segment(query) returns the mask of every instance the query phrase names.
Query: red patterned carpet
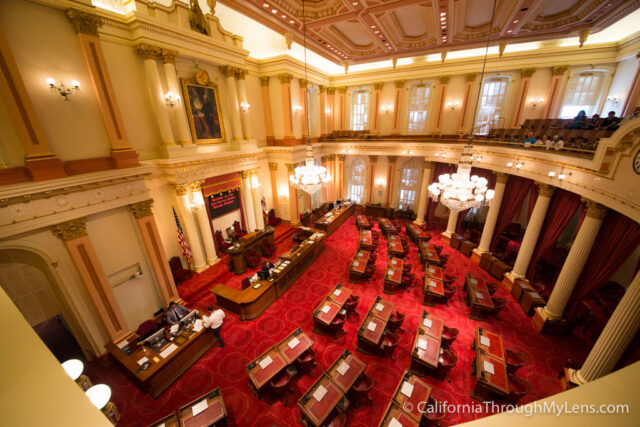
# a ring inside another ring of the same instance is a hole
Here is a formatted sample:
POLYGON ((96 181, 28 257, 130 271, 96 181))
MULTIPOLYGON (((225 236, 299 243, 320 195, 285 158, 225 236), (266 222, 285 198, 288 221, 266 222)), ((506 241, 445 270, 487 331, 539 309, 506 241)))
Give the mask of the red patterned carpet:
MULTIPOLYGON (((396 351, 396 361, 365 355, 356 350, 356 332, 361 321, 352 316, 345 326, 346 334, 337 339, 313 333, 312 311, 337 283, 347 286, 362 298, 358 310, 361 320, 376 296, 382 295, 384 270, 387 260, 386 240, 381 239, 375 279, 363 284, 348 284, 348 267, 358 245, 358 235, 353 216, 326 241, 326 249, 319 258, 283 296, 275 302, 255 321, 241 322, 233 315, 228 314, 221 332, 228 346, 221 348, 216 346, 207 353, 157 400, 142 393, 114 367, 104 367, 97 363, 90 364, 86 371, 94 383, 106 383, 114 390, 112 399, 121 411, 120 426, 146 426, 216 386, 220 386, 230 417, 230 425, 247 426, 271 426, 298 425, 297 399, 310 387, 314 380, 304 375, 296 379, 296 393, 289 394, 288 406, 268 399, 258 400, 249 390, 245 365, 300 326, 313 340, 319 369, 315 369, 315 378, 331 364, 346 347, 367 364, 366 372, 374 378, 374 387, 370 394, 374 403, 350 408, 347 413, 349 426, 370 426, 377 425, 404 371, 409 367, 411 351, 422 309, 422 292, 418 288, 394 295, 384 297, 395 303, 398 310, 406 314, 401 341, 396 351)), ((446 325, 460 329, 460 335, 451 347, 460 359, 450 374, 451 383, 429 377, 425 380, 434 387, 434 398, 452 404, 477 403, 468 395, 475 382, 470 373, 470 365, 475 353, 469 348, 477 325, 502 335, 505 346, 528 355, 532 363, 518 371, 518 375, 532 383, 534 389, 519 402, 526 403, 560 392, 561 388, 557 375, 568 358, 581 363, 591 348, 577 339, 545 336, 538 334, 513 298, 503 288, 494 296, 507 298, 509 302, 500 315, 500 321, 493 318, 480 322, 467 318, 469 309, 463 302, 464 293, 459 290, 450 306, 440 305, 428 310, 445 319, 446 325)), ((223 280, 241 280, 228 273, 228 266, 221 263, 179 288, 182 296, 191 304, 204 309, 216 299, 207 289, 223 280)), ((460 288, 464 274, 469 271, 489 279, 488 275, 461 253, 445 246, 444 253, 451 254, 446 271, 459 277, 455 284, 460 288)), ((487 416, 483 413, 449 413, 444 421, 447 426, 487 416)), ((418 276, 422 277, 416 249, 413 245, 408 258, 418 276)), ((280 244, 277 252, 282 252, 286 246, 280 244)), ((439 243, 439 232, 433 242, 439 243)))

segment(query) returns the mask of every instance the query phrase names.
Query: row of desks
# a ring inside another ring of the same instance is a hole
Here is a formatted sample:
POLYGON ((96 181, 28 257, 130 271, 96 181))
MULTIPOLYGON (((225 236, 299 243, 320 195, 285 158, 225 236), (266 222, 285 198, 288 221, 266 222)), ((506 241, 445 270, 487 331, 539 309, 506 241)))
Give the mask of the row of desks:
POLYGON ((424 410, 432 391, 432 387, 413 374, 406 370, 396 389, 379 425, 380 427, 395 426, 399 425, 406 426, 419 426, 424 414, 424 410), (404 410, 411 408, 410 410, 404 410))
POLYGON ((375 244, 373 240, 373 235, 371 230, 360 230, 360 248, 368 250, 374 250, 376 245, 375 244))
POLYGON ((440 265, 440 258, 436 250, 434 245, 426 240, 418 240, 418 252, 420 261, 425 264, 430 263, 428 264, 433 264, 440 265))
POLYGON ((384 279, 384 288, 383 292, 387 294, 394 294, 394 287, 401 285, 402 279, 403 270, 404 262, 402 258, 390 257, 386 269, 384 279))
POLYGON ((393 256, 401 258, 404 258, 403 244, 399 235, 395 234, 388 234, 388 250, 389 256, 393 256))
POLYGON ((394 304, 377 296, 375 300, 365 317, 358 331, 357 338, 357 349, 366 354, 376 354, 379 344, 390 317, 395 308, 394 304))
POLYGON ((372 225, 368 220, 366 216, 359 214, 356 217, 356 224, 359 230, 370 230, 372 227, 372 225))
POLYGON ((222 394, 218 387, 202 396, 181 407, 173 413, 151 424, 152 427, 192 427, 211 426, 226 419, 227 413, 222 394))
POLYGON ((414 371, 418 372, 431 371, 435 371, 438 367, 444 321, 440 318, 425 311, 423 311, 414 342, 411 366, 414 371))
POLYGON ((466 291, 466 302, 471 308, 471 312, 469 313, 469 317, 476 320, 483 320, 495 309, 491 295, 484 279, 483 279, 468 272, 465 278, 464 288, 466 291))
POLYGON ((424 299, 423 304, 430 306, 435 306, 436 301, 441 300, 444 296, 444 269, 427 263, 424 270, 425 273, 423 279, 423 289, 424 299))
POLYGON ((380 218, 378 224, 381 230, 386 234, 398 234, 399 230, 397 230, 390 220, 387 218, 380 218))
POLYGON ((406 234, 410 237, 413 242, 417 244, 419 241, 423 240, 427 241, 431 239, 431 234, 425 231, 416 225, 412 223, 407 223, 406 227, 406 234))
POLYGON ((363 276, 371 255, 370 251, 364 250, 359 250, 354 257, 350 265, 349 270, 349 280, 351 283, 355 283, 359 281, 363 276))
POLYGON ((472 364, 472 373, 474 373, 476 378, 476 385, 471 395, 475 399, 482 401, 488 400, 488 395, 491 391, 501 396, 506 397, 509 393, 507 370, 503 345, 501 336, 497 334, 490 332, 483 328, 478 327, 475 334, 474 347, 476 351, 476 356, 472 364))
POLYGON ((329 294, 316 308, 313 313, 314 327, 314 332, 325 334, 330 332, 330 325, 337 315, 341 312, 344 305, 353 293, 350 289, 339 284, 337 284, 335 288, 329 294))

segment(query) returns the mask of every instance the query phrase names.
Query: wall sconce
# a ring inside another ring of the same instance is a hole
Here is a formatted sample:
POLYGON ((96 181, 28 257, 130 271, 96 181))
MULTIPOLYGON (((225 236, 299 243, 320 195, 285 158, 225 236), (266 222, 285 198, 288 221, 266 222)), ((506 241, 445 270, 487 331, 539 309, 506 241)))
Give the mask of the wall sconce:
POLYGON ((457 102, 449 102, 446 107, 452 111, 453 111, 459 107, 460 107, 460 102, 456 101, 457 102))
POLYGON ((544 99, 542 98, 531 98, 530 100, 529 98, 529 103, 532 107, 532 109, 534 109, 539 105, 544 102, 544 99))
POLYGON ((301 106, 298 106, 294 107, 294 113, 297 114, 301 114, 303 110, 303 107, 301 106))
POLYGON ((557 173, 554 171, 552 171, 548 172, 548 176, 552 178, 557 177, 560 181, 564 180, 567 176, 571 176, 572 174, 572 172, 566 173, 564 171, 564 167, 562 167, 560 172, 558 173, 557 173))
POLYGON ((619 103, 619 99, 616 97, 615 96, 613 97, 609 96, 611 97, 607 97, 607 101, 613 106, 617 105, 619 103))
POLYGON ((389 114, 393 109, 393 107, 391 106, 384 106, 380 108, 382 109, 383 114, 389 114))
POLYGON ((250 104, 246 103, 243 102, 242 104, 241 102, 239 107, 241 112, 247 112, 250 108, 250 104))
POLYGON ((71 80, 71 87, 66 87, 61 81, 58 85, 53 78, 47 78, 46 82, 52 91, 56 91, 63 97, 65 101, 69 101, 71 94, 75 92, 80 90, 80 83, 76 80, 71 80))
POLYGON ((472 156, 472 161, 481 161, 483 157, 480 155, 474 155, 476 156, 472 156))
POLYGON ((507 163, 507 167, 511 168, 514 167, 517 169, 521 169, 524 164, 525 163, 518 160, 516 160, 514 164, 514 162, 509 162, 507 163))
POLYGON ((180 101, 180 97, 172 92, 170 91, 164 95, 165 104, 170 107, 172 107, 180 101))

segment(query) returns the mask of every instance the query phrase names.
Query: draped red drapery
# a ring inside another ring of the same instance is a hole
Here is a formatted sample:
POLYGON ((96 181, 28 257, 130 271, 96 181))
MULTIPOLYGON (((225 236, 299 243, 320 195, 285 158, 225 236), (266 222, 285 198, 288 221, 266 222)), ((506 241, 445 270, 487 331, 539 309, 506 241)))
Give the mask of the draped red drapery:
POLYGON ((534 181, 526 178, 510 175, 507 182, 496 224, 490 248, 493 253, 498 243, 497 237, 505 230, 521 207, 524 199, 534 185, 534 181))

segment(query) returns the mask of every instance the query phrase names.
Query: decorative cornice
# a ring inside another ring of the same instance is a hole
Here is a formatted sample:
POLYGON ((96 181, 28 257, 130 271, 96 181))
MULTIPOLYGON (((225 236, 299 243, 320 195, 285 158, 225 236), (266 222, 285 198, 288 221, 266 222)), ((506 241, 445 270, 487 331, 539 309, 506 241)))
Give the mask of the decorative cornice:
POLYGON ((260 82, 261 86, 267 86, 269 85, 270 77, 268 76, 264 76, 260 77, 260 82))
POLYGON ((57 224, 52 227, 52 232, 55 236, 64 241, 68 241, 76 239, 87 236, 86 225, 86 218, 78 218, 58 224, 57 224))
POLYGON ((278 163, 274 162, 270 162, 268 163, 270 171, 277 171, 278 169, 278 163))
POLYGON ((335 92, 336 88, 334 87, 327 87, 326 90, 328 95, 333 95, 335 92))
POLYGON ((587 208, 586 217, 602 220, 605 216, 608 210, 608 208, 598 203, 584 197, 580 199, 586 204, 587 208))
POLYGON ((555 187, 554 186, 538 182, 535 183, 538 187, 538 191, 539 191, 538 195, 542 197, 546 197, 548 198, 552 197, 555 191, 555 187))
POLYGON ((327 158, 328 162, 329 160, 330 162, 335 160, 336 159, 336 155, 334 154, 327 154, 326 158, 327 158))
POLYGON ((74 9, 67 9, 66 14, 76 33, 87 34, 93 36, 98 36, 98 30, 103 24, 101 17, 74 9))
POLYGON ((384 84, 384 82, 374 82, 373 85, 375 90, 381 90, 383 88, 384 84))
POLYGON ((404 80, 395 80, 394 82, 395 88, 400 89, 404 87, 406 81, 404 80))
POLYGON ((448 84, 450 79, 450 77, 449 75, 439 76, 439 83, 442 84, 448 84))
POLYGON ((552 66, 552 76, 562 76, 568 70, 569 66, 567 65, 563 65, 561 66, 552 66))
POLYGON ((219 67, 219 68, 221 72, 224 76, 228 78, 230 77, 235 78, 236 76, 237 68, 232 66, 226 65, 219 67))
POLYGON ((476 80, 477 74, 478 73, 467 73, 463 76, 465 77, 465 82, 473 82, 476 80))
POLYGON ((153 214, 152 208, 154 200, 153 199, 149 199, 134 204, 128 205, 128 207, 135 219, 138 219, 154 215, 153 214))
POLYGON ((293 75, 288 73, 286 73, 278 75, 279 81, 280 79, 281 84, 290 84, 291 80, 293 79, 293 75))
POLYGON ((145 43, 141 43, 136 46, 136 53, 140 56, 145 59, 156 59, 161 56, 162 52, 162 48, 145 43))
POLYGON ((521 70, 521 77, 524 78, 530 78, 536 72, 537 68, 533 67, 529 67, 531 68, 525 68, 521 70))
POLYGON ((345 86, 340 86, 342 87, 337 87, 338 93, 343 94, 346 92, 347 87, 345 86))
POLYGON ((174 192, 176 196, 183 196, 187 194, 187 189, 185 185, 178 184, 174 184, 173 187, 174 192))
POLYGON ((369 155, 369 159, 371 163, 376 163, 378 159, 379 156, 377 155, 369 155))
POLYGON ((506 183, 508 180, 509 174, 507 173, 501 172, 497 172, 496 175, 496 179, 497 183, 501 183, 506 184, 506 183))
POLYGON ((172 50, 164 48, 162 48, 159 56, 163 63, 167 64, 168 63, 174 64, 175 62, 175 58, 178 56, 179 52, 177 51, 172 50))

